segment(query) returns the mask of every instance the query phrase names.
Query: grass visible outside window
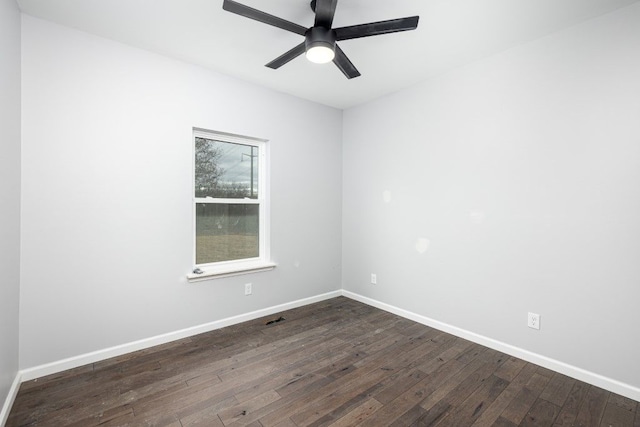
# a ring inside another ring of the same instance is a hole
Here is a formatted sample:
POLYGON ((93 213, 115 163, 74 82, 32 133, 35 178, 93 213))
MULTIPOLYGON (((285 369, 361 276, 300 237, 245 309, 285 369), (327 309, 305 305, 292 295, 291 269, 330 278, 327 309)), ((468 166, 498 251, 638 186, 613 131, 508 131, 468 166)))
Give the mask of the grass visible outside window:
POLYGON ((196 209, 196 264, 200 264, 249 258, 255 258, 259 256, 259 205, 207 204, 197 204, 196 209))

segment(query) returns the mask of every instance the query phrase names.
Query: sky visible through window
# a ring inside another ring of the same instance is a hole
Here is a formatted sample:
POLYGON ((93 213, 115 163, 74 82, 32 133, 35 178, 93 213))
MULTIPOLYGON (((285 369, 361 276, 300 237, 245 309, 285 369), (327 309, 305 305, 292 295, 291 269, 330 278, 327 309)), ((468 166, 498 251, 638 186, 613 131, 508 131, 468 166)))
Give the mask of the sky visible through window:
POLYGON ((257 198, 259 189, 258 170, 258 156, 259 148, 254 146, 213 140, 202 138, 196 138, 196 196, 201 197, 228 197, 235 198, 242 197, 257 198))
MULTIPOLYGON (((217 142, 216 145, 220 146, 222 150, 222 154, 219 161, 221 169, 224 171, 220 179, 223 184, 230 184, 241 183, 249 188, 251 183, 252 147, 245 145, 229 143, 223 143, 217 142)), ((257 159, 253 157, 254 173, 257 172, 257 159)), ((254 176, 254 191, 256 186, 257 176, 254 176)), ((253 156, 257 156, 257 147, 253 151, 253 156)))

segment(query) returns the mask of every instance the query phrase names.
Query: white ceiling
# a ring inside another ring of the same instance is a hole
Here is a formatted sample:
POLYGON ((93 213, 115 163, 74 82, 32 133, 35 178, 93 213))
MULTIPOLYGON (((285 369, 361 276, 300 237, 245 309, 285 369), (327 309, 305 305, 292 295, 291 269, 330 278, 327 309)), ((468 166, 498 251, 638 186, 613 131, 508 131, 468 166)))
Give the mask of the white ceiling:
MULTIPOLYGON (((341 47, 361 73, 360 77, 348 81, 333 64, 311 64, 302 55, 278 70, 266 69, 265 64, 303 41, 301 36, 223 11, 222 0, 18 0, 21 10, 25 13, 94 34, 193 63, 283 92, 338 108, 347 108, 398 90, 424 79, 631 4, 640 0, 339 0, 333 27, 344 26, 416 15, 420 16, 418 30, 339 42, 341 47)), ((309 6, 309 0, 238 0, 242 3, 307 27, 313 24, 314 15, 309 6)))

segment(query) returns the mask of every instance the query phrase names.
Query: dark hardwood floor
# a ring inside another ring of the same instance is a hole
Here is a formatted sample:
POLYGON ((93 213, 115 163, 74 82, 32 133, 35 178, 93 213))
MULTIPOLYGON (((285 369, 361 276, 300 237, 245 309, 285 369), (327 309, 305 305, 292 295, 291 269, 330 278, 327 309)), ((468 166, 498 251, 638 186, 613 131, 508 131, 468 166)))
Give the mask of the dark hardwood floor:
POLYGON ((640 409, 637 402, 487 348, 348 299, 341 297, 71 370, 22 384, 6 426, 193 426, 389 426, 621 426, 640 427, 640 409))

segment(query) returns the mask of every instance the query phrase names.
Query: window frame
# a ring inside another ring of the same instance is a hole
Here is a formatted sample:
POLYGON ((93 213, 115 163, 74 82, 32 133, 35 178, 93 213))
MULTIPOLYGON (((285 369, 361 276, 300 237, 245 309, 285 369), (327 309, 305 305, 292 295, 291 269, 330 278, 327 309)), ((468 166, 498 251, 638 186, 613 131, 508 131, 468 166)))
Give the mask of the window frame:
POLYGON ((275 264, 270 261, 269 204, 270 197, 268 165, 268 140, 257 138, 197 128, 193 128, 191 139, 191 152, 192 162, 191 175, 192 223, 192 259, 193 271, 186 276, 190 281, 194 281, 267 271, 274 268, 275 264), (258 187, 258 197, 254 199, 248 198, 200 198, 195 195, 195 145, 196 138, 203 138, 228 143, 245 145, 257 147, 258 173, 257 179, 258 187), (258 205, 258 253, 257 257, 197 264, 196 251, 197 237, 196 223, 197 207, 199 203, 216 204, 235 204, 258 205))

